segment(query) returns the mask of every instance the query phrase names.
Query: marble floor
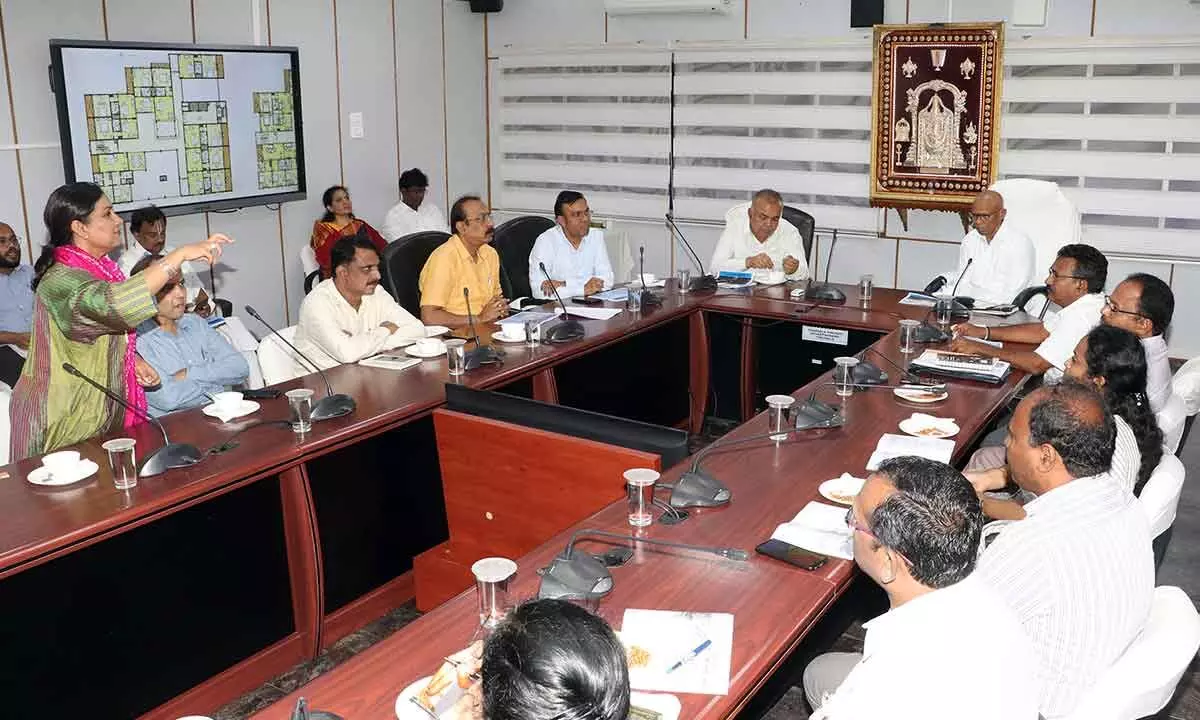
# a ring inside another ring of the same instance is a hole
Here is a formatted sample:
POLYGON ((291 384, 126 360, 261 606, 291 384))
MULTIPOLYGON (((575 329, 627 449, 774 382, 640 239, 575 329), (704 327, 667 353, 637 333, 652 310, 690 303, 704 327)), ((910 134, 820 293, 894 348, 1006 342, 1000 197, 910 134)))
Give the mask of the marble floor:
MULTIPOLYGON (((213 715, 214 720, 239 720, 274 702, 319 675, 333 668, 396 631, 420 615, 410 603, 401 607, 337 642, 315 660, 301 664, 250 693, 223 707, 213 715)), ((1200 431, 1191 434, 1181 455, 1191 480, 1185 484, 1171 543, 1158 576, 1158 585, 1178 585, 1200 606, 1200 478, 1200 431)), ((1194 660, 1181 681, 1173 699, 1153 720, 1200 720, 1200 661, 1194 660)), ((791 687, 768 709, 743 715, 744 719, 761 718, 768 720, 807 720, 810 715, 802 688, 791 687)), ((832 642, 820 642, 821 647, 803 646, 796 652, 861 651, 863 635, 862 623, 867 617, 850 617, 832 642)), ((707 444, 720 430, 698 439, 700 445, 707 444)))

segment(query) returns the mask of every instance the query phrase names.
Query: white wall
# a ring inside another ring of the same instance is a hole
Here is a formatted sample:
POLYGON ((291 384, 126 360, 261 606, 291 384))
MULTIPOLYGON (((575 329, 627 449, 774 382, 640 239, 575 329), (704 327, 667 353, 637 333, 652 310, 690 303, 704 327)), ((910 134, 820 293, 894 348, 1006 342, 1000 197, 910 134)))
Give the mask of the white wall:
MULTIPOLYGON (((238 241, 216 269, 218 295, 233 300, 238 312, 251 303, 272 323, 294 323, 303 290, 298 250, 308 242, 312 224, 321 212, 320 195, 326 186, 343 183, 350 187, 357 214, 377 226, 398 198, 398 169, 419 166, 431 177, 430 197, 441 205, 445 200, 445 132, 443 102, 441 3, 429 0, 0 0, 8 72, 0 75, 0 220, 11 223, 27 241, 26 258, 39 249, 45 234, 39 217, 47 196, 64 181, 55 107, 47 82, 48 40, 53 37, 197 43, 294 45, 299 47, 308 198, 276 209, 248 208, 236 212, 175 216, 169 219, 169 240, 173 245, 201 240, 208 231, 228 233, 238 241), (364 113, 364 138, 350 139, 348 113, 364 113), (15 110, 16 128, 10 122, 10 108, 15 110)), ((482 79, 482 35, 470 47, 477 56, 482 79)), ((445 0, 448 9, 464 4, 445 0)))
MULTIPOLYGON (((633 43, 660 44, 670 41, 753 41, 849 37, 869 37, 871 31, 849 29, 849 0, 740 0, 728 16, 605 17, 602 0, 509 0, 503 12, 487 19, 487 44, 492 58, 510 49, 550 48, 603 43, 633 43)), ((888 211, 883 238, 841 237, 830 279, 853 283, 861 273, 873 273, 879 286, 913 287, 925 284, 935 269, 952 267, 963 231, 957 214, 910 210, 908 228, 904 230, 895 212, 888 211)), ((1186 0, 1153 0, 1138 3, 1121 0, 1048 0, 1045 26, 1006 28, 1009 39, 1039 36, 1200 35, 1200 8, 1186 0)), ((954 22, 1008 20, 1013 0, 885 0, 885 23, 954 22)), ((646 245, 647 269, 663 275, 686 261, 664 226, 651 223, 616 222, 615 231, 625 234, 632 249, 646 245)), ((1135 268, 1153 272, 1172 282, 1181 308, 1191 296, 1200 297, 1188 280, 1200 279, 1199 265, 1113 261, 1110 268, 1111 286, 1135 268)), ((707 264, 720 228, 695 224, 682 228, 707 264)), ((1172 337, 1172 354, 1187 356, 1200 353, 1200 328, 1190 331, 1178 326, 1172 337)), ((450 137, 473 138, 488 133, 486 116, 479 112, 456 121, 450 137)), ((822 271, 829 244, 819 238, 818 265, 822 271)))

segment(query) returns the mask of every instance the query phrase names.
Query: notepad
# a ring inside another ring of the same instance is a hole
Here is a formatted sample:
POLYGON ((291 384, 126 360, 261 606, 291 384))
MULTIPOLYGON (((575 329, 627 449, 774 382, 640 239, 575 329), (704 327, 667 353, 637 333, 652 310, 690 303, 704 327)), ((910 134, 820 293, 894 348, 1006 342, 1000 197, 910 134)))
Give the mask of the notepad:
POLYGON ((847 508, 835 506, 811 500, 791 521, 779 525, 771 537, 794 546, 820 554, 848 560, 853 559, 853 538, 852 531, 846 523, 847 508))
POLYGON ((590 307, 584 306, 574 306, 568 305, 567 312, 571 315, 589 319, 607 320, 622 312, 621 308, 590 307))
POLYGON ((629 667, 630 687, 635 690, 723 695, 728 693, 731 667, 734 615, 727 613, 699 613, 638 609, 625 609, 620 637, 630 657, 629 667), (701 653, 689 658, 692 651, 706 641, 710 642, 701 653), (684 658, 686 662, 672 670, 684 658))
POLYGON ((894 434, 883 434, 866 465, 866 470, 875 471, 885 460, 903 456, 918 456, 949 464, 956 444, 953 440, 894 434))

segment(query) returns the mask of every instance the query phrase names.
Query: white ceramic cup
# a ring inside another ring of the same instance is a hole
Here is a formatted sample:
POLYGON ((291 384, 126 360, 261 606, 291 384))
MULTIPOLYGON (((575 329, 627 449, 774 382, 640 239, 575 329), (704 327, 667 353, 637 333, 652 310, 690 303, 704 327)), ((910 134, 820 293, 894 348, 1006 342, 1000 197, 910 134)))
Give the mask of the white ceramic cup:
POLYGON ((444 342, 438 337, 418 339, 414 346, 419 352, 427 354, 435 354, 444 352, 445 348, 444 342))
POLYGON ((239 409, 243 401, 244 397, 243 393, 230 391, 218 393, 212 396, 215 408, 219 411, 224 412, 233 412, 239 409))
POLYGON ((765 280, 766 284, 778 284, 784 282, 786 275, 782 270, 772 270, 766 273, 765 280))
POLYGON ((45 455, 42 459, 42 463, 47 469, 52 476, 59 478, 67 477, 76 472, 80 463, 80 453, 77 451, 59 451, 45 455))

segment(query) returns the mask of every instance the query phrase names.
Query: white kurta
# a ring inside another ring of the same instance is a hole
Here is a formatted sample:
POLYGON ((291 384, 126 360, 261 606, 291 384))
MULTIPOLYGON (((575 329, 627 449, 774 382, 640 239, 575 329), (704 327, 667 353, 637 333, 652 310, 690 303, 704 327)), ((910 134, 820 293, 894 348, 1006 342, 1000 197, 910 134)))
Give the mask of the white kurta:
POLYGON ((725 217, 725 226, 712 257, 709 270, 715 274, 723 271, 746 272, 746 259, 764 252, 771 258, 774 270, 783 270, 783 260, 790 255, 800 263, 795 272, 787 276, 789 280, 798 281, 810 277, 802 239, 798 230, 786 220, 781 219, 775 232, 761 243, 750 230, 749 213, 750 203, 742 203, 728 210, 725 217))
POLYGON ((373 294, 364 296, 357 311, 341 294, 331 278, 318 284, 303 300, 295 337, 295 346, 324 370, 345 363, 352 363, 380 352, 426 336, 423 324, 398 305, 390 295, 378 287, 373 294), (395 324, 400 329, 393 333, 380 325, 385 322, 395 324))
POLYGON ((446 232, 448 228, 446 217, 438 207, 430 202, 424 200, 416 211, 412 210, 409 206, 401 202, 392 207, 387 214, 380 231, 385 240, 389 243, 404 236, 418 232, 429 231, 439 231, 446 232))
POLYGON ((948 293, 962 275, 955 294, 974 298, 978 306, 990 306, 1010 303, 1022 290, 1038 283, 1035 248, 1029 238, 1007 221, 1001 225, 990 243, 976 230, 971 230, 961 242, 957 268, 952 272, 941 275, 948 282, 944 290, 948 293))
POLYGON ((612 288, 614 277, 602 230, 590 229, 577 248, 571 244, 560 226, 556 225, 538 236, 531 251, 529 261, 529 282, 533 296, 537 298, 553 298, 553 293, 543 293, 542 284, 546 279, 538 265, 543 262, 552 280, 566 282, 566 286, 559 289, 559 294, 565 298, 584 294, 584 286, 593 276, 603 280, 605 288, 612 288))

